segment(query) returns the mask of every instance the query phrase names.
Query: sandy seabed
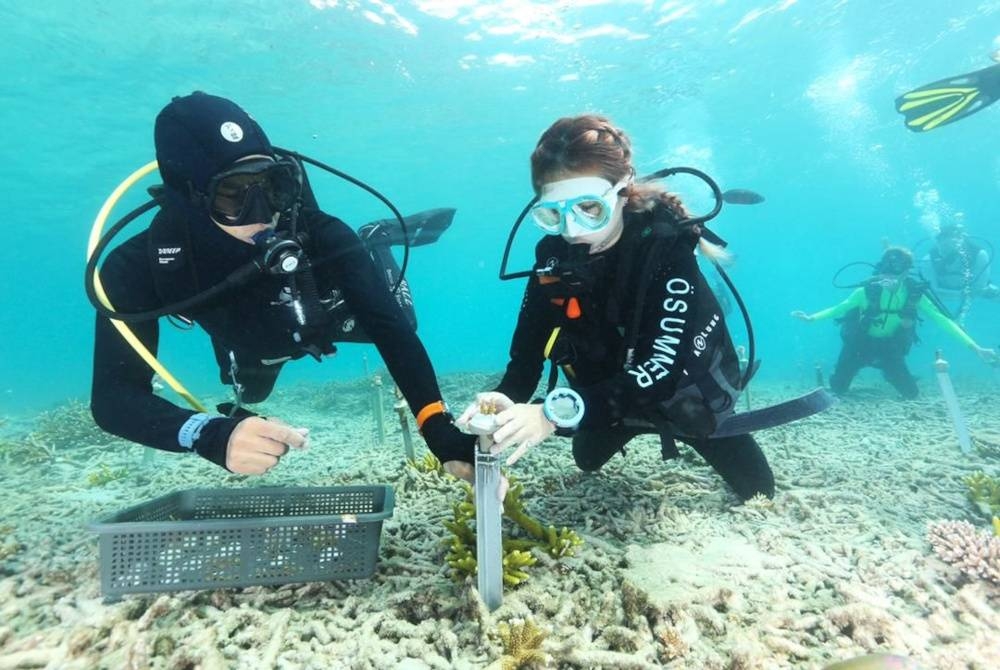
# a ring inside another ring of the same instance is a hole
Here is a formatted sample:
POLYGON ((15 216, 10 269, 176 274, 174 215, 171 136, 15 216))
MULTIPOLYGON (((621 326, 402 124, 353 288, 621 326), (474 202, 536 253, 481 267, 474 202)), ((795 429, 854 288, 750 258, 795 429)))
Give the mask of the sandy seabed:
MULTIPOLYGON (((988 529, 988 521, 968 502, 962 478, 976 471, 1000 475, 1000 458, 984 450, 963 456, 938 393, 928 381, 921 401, 898 401, 874 381, 820 416, 757 434, 777 476, 777 497, 741 505, 712 470, 682 444, 682 458, 663 463, 654 438, 639 438, 597 474, 580 473, 573 464, 568 441, 556 438, 532 450, 511 472, 523 482, 526 511, 544 523, 574 529, 585 541, 574 556, 555 561, 540 552, 525 584, 505 592, 503 605, 491 614, 482 604, 471 580, 454 581, 445 562, 448 518, 465 493, 457 481, 443 474, 423 474, 404 462, 400 427, 386 397, 387 443, 377 447, 367 381, 296 387, 278 392, 266 405, 266 413, 312 429, 312 448, 289 455, 271 474, 255 479, 235 477, 196 457, 157 453, 152 463, 143 459, 144 449, 119 441, 95 445, 92 429, 66 426, 66 442, 59 443, 50 415, 45 435, 31 433, 34 419, 7 418, 3 470, 4 513, 0 531, 0 668, 383 668, 518 668, 501 643, 500 626, 531 621, 546 634, 539 652, 521 667, 754 669, 813 668, 871 652, 901 653, 927 669, 1000 668, 1000 585, 967 576, 934 556, 926 535, 930 521, 962 518, 988 529), (176 490, 195 487, 330 486, 379 483, 395 487, 395 515, 383 525, 377 570, 371 579, 126 597, 106 605, 100 593, 96 536, 85 529, 86 522, 176 490), (94 486, 94 473, 111 472, 110 480, 94 486)), ((1000 438, 1000 395, 994 385, 960 397, 975 435, 995 449, 1000 438)), ((458 405, 489 384, 485 375, 460 375, 444 379, 445 396, 458 405)), ((806 389, 777 386, 752 389, 755 407, 791 397, 806 389)), ((80 404, 64 420, 86 422, 80 404)))

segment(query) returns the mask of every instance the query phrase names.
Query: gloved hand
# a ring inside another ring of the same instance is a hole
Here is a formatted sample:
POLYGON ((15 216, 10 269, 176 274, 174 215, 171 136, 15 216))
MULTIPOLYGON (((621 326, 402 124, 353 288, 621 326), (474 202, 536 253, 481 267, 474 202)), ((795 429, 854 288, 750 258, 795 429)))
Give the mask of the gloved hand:
MULTIPOLYGON (((476 436, 463 433, 451 421, 447 414, 439 414, 426 419, 421 431, 431 450, 441 462, 444 470, 451 475, 466 481, 473 486, 475 482, 475 462, 476 436)), ((509 486, 507 478, 501 475, 497 493, 498 500, 503 501, 509 486)))
POLYGON ((514 445, 518 445, 514 452, 504 462, 509 466, 518 461, 529 448, 541 442, 555 432, 556 426, 544 416, 542 404, 528 404, 520 403, 502 411, 495 417, 499 428, 491 435, 495 443, 489 450, 495 454, 514 445))
POLYGON ((481 409, 485 405, 492 406, 494 415, 515 406, 515 403, 509 397, 502 393, 496 392, 484 392, 476 395, 475 401, 467 407, 456 421, 456 424, 463 430, 467 428, 468 423, 481 409))
POLYGON ((975 345, 973 345, 974 350, 981 360, 989 364, 994 365, 998 363, 998 355, 996 350, 975 345))
POLYGON ((808 322, 814 320, 811 316, 805 312, 801 310, 796 310, 791 312, 791 316, 800 320, 808 322))

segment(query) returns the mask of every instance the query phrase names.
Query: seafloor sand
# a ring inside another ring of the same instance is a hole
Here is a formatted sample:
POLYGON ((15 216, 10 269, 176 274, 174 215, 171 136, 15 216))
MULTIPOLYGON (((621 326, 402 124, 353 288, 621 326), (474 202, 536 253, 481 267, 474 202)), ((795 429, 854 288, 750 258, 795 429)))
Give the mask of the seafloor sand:
MULTIPOLYGON (((903 653, 929 669, 1000 667, 1000 586, 968 579, 933 556, 926 535, 928 521, 965 518, 986 529, 988 523, 967 503, 962 477, 976 470, 1000 473, 998 457, 961 455, 936 389, 925 382, 926 400, 903 403, 872 387, 821 416, 758 435, 776 473, 778 493, 774 501, 740 506, 716 475, 687 448, 680 460, 663 464, 653 440, 640 439, 596 476, 577 472, 563 439, 536 448, 516 466, 528 511, 545 523, 574 528, 586 541, 575 556, 557 562, 542 555, 526 584, 505 594, 504 606, 490 615, 468 584, 451 581, 444 562, 445 521, 464 494, 456 481, 438 474, 421 475, 404 463, 395 415, 386 413, 391 430, 386 448, 375 448, 364 383, 295 388, 281 392, 266 407, 270 414, 313 429, 313 448, 290 456, 270 475, 254 481, 234 477, 197 458, 157 454, 153 467, 142 466, 142 450, 117 441, 97 446, 79 405, 30 425, 6 424, 8 435, 36 431, 3 452, 3 516, 0 533, 0 668, 460 668, 501 667, 500 623, 531 619, 548 634, 542 646, 549 668, 820 668, 833 661, 876 651, 903 653), (99 594, 96 538, 83 529, 84 522, 176 489, 200 486, 338 485, 387 482, 396 488, 395 517, 384 525, 377 573, 369 580, 127 598, 105 606, 99 594), (105 464, 122 478, 88 487, 88 476, 105 464)), ((1000 396, 993 387, 961 397, 972 426, 986 435, 1000 435, 1000 396)), ((446 396, 455 404, 486 384, 482 376, 447 379, 446 396)), ((754 389, 755 403, 796 395, 804 388, 754 389)))

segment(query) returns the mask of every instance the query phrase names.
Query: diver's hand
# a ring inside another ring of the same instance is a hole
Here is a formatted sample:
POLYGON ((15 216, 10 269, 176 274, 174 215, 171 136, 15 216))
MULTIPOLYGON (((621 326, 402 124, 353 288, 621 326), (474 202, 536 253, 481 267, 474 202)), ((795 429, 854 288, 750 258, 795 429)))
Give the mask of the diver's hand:
POLYGON ((254 416, 241 420, 229 436, 226 454, 226 468, 237 474, 252 475, 261 475, 271 470, 290 449, 305 449, 308 445, 308 429, 291 427, 278 420, 254 416))
POLYGON ((483 406, 492 406, 494 409, 493 413, 497 414, 514 406, 515 404, 509 397, 502 393, 496 392, 484 392, 476 395, 476 399, 467 407, 456 421, 456 425, 463 430, 467 430, 469 421, 478 413, 480 412, 483 406))
POLYGON ((801 310, 796 310, 791 312, 791 316, 800 320, 808 322, 813 321, 813 317, 801 310))
MULTIPOLYGON (((448 461, 443 464, 444 470, 451 475, 464 480, 474 487, 475 481, 475 466, 469 463, 462 461, 448 461)), ((497 491, 497 498, 501 503, 504 499, 509 487, 509 480, 502 474, 497 491)))
POLYGON ((556 426, 544 416, 542 404, 529 404, 519 403, 501 412, 495 417, 499 428, 493 433, 492 438, 495 444, 490 448, 490 452, 496 454, 511 446, 518 445, 514 452, 505 460, 506 465, 511 466, 524 455, 528 449, 544 440, 556 431, 556 426))
POLYGON ((997 352, 993 349, 977 346, 979 345, 973 345, 974 351, 980 358, 980 359, 989 364, 994 365, 1000 362, 1000 357, 997 352))

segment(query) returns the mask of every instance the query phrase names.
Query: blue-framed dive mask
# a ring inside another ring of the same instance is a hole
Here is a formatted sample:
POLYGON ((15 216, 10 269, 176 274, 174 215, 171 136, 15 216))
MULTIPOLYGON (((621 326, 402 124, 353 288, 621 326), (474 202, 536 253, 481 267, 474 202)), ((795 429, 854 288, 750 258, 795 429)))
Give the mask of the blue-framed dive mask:
POLYGON ((629 182, 632 175, 628 175, 613 186, 608 180, 595 176, 580 177, 550 182, 542 187, 538 202, 531 208, 530 213, 535 224, 547 235, 584 234, 601 230, 610 223, 618 202, 618 194, 629 182))

